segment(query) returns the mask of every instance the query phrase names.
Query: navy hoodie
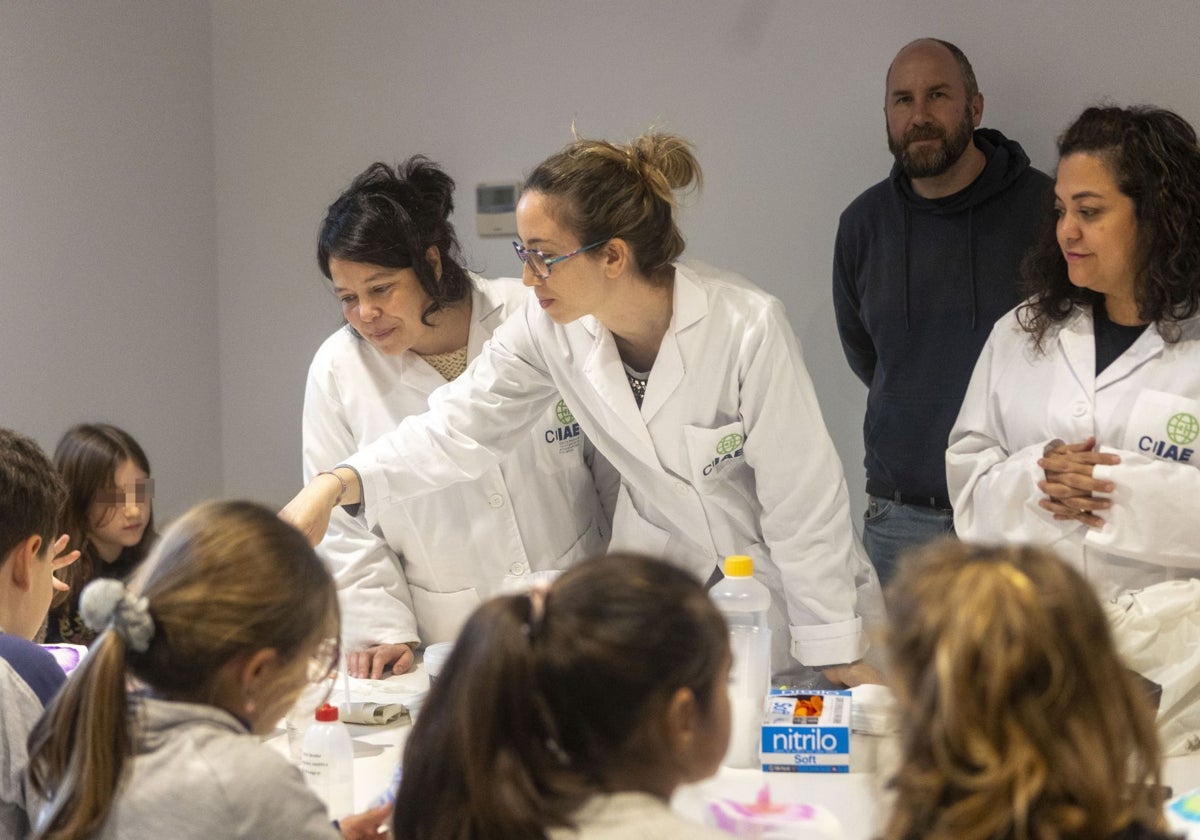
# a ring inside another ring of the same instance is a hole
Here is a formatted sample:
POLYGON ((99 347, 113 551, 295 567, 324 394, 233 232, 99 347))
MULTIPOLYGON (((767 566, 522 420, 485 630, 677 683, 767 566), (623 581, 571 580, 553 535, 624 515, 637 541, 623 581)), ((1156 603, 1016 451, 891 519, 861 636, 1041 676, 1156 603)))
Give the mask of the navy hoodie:
POLYGON ((864 434, 866 475, 906 494, 947 497, 944 456, 948 438, 978 356, 995 321, 1017 304, 1019 263, 1047 217, 1052 195, 1051 179, 1033 168, 1020 145, 992 129, 977 129, 973 141, 986 157, 985 168, 972 184, 955 194, 935 201, 918 196, 897 164, 888 178, 865 191, 842 213, 836 240, 833 275, 833 301, 844 352, 853 371, 869 388, 864 434))

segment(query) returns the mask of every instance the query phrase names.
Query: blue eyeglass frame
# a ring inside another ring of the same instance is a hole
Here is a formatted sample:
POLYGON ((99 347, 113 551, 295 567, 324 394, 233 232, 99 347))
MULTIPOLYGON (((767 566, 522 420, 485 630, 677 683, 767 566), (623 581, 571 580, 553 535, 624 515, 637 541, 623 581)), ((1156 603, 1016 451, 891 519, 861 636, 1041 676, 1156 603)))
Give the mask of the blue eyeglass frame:
POLYGON ((607 243, 610 239, 604 239, 582 247, 561 256, 547 258, 541 250, 524 248, 517 240, 511 242, 518 257, 523 264, 528 264, 528 254, 537 254, 547 271, 544 275, 537 272, 535 268, 531 265, 536 275, 541 279, 547 279, 551 274, 551 266, 576 255, 580 254, 607 243))

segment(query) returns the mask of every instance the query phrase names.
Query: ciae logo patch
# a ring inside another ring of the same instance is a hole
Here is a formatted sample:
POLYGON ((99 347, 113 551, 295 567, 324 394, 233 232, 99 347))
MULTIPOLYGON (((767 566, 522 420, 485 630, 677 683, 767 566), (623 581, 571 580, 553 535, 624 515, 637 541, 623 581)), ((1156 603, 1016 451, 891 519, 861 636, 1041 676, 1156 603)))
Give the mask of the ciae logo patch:
POLYGON ((557 444, 559 454, 564 454, 574 451, 582 445, 582 434, 579 426, 564 400, 560 399, 555 407, 554 412, 557 425, 544 431, 544 438, 547 444, 557 444))
POLYGON ((732 459, 742 457, 743 453, 744 436, 738 433, 731 433, 723 436, 718 442, 715 449, 717 457, 705 466, 702 471, 703 475, 708 476, 721 464, 732 459))
POLYGON ((1186 447, 1195 441, 1200 434, 1200 422, 1192 413, 1180 412, 1171 416, 1166 423, 1165 429, 1167 440, 1157 440, 1148 435, 1142 436, 1138 442, 1139 449, 1153 454, 1161 458, 1190 463, 1194 454, 1194 449, 1186 447))

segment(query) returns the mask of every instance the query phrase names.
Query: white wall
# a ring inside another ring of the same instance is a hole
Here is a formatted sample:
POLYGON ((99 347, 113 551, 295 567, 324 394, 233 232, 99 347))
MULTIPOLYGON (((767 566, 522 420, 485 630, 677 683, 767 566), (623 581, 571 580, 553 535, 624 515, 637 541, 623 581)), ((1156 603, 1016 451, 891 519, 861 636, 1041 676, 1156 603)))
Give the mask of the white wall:
POLYGON ((1167 105, 1200 123, 1199 5, 1192 2, 904 2, 561 1, 255 2, 215 0, 213 18, 218 227, 226 490, 284 501, 299 484, 299 414, 306 364, 320 341, 340 320, 313 259, 315 232, 328 204, 364 165, 424 151, 459 180, 458 229, 472 266, 486 275, 515 275, 517 267, 507 240, 480 240, 473 232, 474 183, 518 177, 567 140, 572 118, 582 134, 626 140, 654 122, 696 142, 707 185, 684 219, 690 254, 743 273, 785 299, 856 498, 861 499, 861 423, 866 390, 849 374, 836 336, 828 286, 837 214, 858 192, 886 175, 890 163, 881 111, 885 68, 901 44, 929 34, 957 42, 972 59, 986 100, 985 122, 1020 140, 1041 169, 1053 166, 1053 138, 1082 107, 1102 96, 1167 105))
POLYGON ((63 431, 76 421, 105 420, 126 428, 146 449, 157 483, 159 524, 198 500, 221 491, 214 186, 212 139, 210 14, 207 5, 190 2, 53 2, 0 0, 0 425, 32 435, 50 452, 63 431))
POLYGON ((1053 138, 1083 106, 1099 98, 1162 103, 1200 124, 1199 5, 1193 2, 927 0, 808 2, 797 0, 560 0, 256 1, 98 0, 70 3, 0 0, 0 423, 33 434, 48 448, 72 421, 102 417, 127 427, 147 446, 159 480, 160 515, 219 491, 282 504, 299 485, 299 413, 307 361, 339 316, 313 260, 315 231, 328 203, 368 162, 426 152, 460 181, 458 224, 471 267, 491 276, 517 273, 508 242, 473 235, 474 183, 517 177, 568 140, 572 118, 584 135, 627 139, 653 122, 695 141, 708 181, 683 220, 691 255, 740 271, 786 300, 857 500, 862 485, 860 428, 865 391, 847 371, 833 325, 828 271, 837 214, 855 194, 887 174, 881 109, 885 67, 902 43, 928 33, 956 41, 973 60, 987 101, 984 122, 1022 141, 1038 166, 1053 167, 1053 138))

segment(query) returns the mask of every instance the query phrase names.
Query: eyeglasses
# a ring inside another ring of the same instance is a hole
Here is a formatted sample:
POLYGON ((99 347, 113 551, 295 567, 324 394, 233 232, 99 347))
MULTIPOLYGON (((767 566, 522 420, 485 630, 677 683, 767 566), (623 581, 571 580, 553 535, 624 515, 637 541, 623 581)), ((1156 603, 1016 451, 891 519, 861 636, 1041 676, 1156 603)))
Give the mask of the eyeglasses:
POLYGON ((310 719, 317 708, 327 701, 331 695, 335 684, 340 656, 340 643, 337 637, 328 637, 320 641, 317 647, 309 656, 306 666, 306 683, 293 704, 293 711, 302 718, 310 719))
POLYGON ((522 263, 528 266, 539 279, 545 280, 551 275, 550 267, 578 254, 583 253, 604 244, 610 240, 605 239, 577 249, 564 255, 547 258, 545 254, 539 250, 527 249, 516 241, 512 242, 515 252, 522 263))
POLYGON ((340 642, 338 637, 328 637, 321 640, 317 647, 311 655, 307 668, 307 677, 309 682, 315 684, 320 683, 332 677, 339 663, 340 655, 340 642))

